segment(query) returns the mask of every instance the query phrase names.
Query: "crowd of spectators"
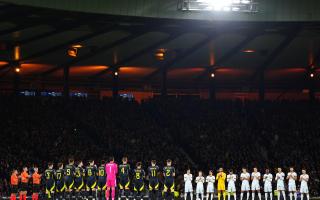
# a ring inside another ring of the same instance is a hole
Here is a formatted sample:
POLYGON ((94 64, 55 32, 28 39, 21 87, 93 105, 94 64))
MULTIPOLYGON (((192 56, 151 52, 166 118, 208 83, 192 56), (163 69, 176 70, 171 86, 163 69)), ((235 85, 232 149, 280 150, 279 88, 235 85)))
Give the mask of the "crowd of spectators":
POLYGON ((229 101, 211 101, 196 99, 153 99, 138 103, 134 101, 120 99, 116 100, 110 99, 99 100, 78 98, 66 101, 60 98, 28 97, 13 97, 1 96, 0 101, 0 195, 8 193, 8 183, 10 172, 13 168, 21 169, 23 165, 32 166, 37 164, 43 171, 47 162, 52 161, 56 163, 60 161, 66 162, 69 156, 83 160, 95 159, 97 162, 113 154, 119 162, 122 156, 127 156, 132 164, 138 161, 143 161, 145 168, 151 159, 156 159, 162 166, 167 158, 173 159, 179 179, 188 166, 195 172, 203 169, 206 175, 208 169, 215 170, 220 167, 240 172, 241 167, 248 167, 250 171, 256 165, 263 174, 266 167, 270 168, 273 172, 276 167, 283 167, 286 172, 289 166, 294 166, 299 173, 302 167, 306 168, 311 178, 310 183, 311 195, 317 196, 320 188, 319 179, 319 159, 320 151, 318 147, 320 143, 320 104, 316 103, 290 101, 266 102, 263 106, 257 102, 229 101))

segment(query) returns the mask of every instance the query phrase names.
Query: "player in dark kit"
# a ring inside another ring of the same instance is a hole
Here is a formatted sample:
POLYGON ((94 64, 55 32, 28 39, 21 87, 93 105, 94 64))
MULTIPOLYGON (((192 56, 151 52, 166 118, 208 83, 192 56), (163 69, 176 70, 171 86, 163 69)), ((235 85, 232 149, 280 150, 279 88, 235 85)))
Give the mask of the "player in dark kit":
POLYGON ((65 166, 65 176, 66 192, 66 198, 69 199, 70 199, 72 194, 74 183, 74 174, 75 172, 74 161, 73 159, 69 159, 69 164, 65 166))
POLYGON ((64 197, 64 193, 66 188, 64 176, 64 172, 63 165, 62 163, 58 163, 58 168, 55 173, 56 187, 56 198, 59 199, 63 199, 64 197))
POLYGON ((122 159, 122 163, 123 164, 119 165, 119 183, 120 195, 126 197, 127 199, 129 194, 130 179, 129 174, 130 176, 130 164, 129 166, 127 157, 123 157, 122 159))
POLYGON ((83 166, 83 162, 82 161, 78 161, 77 166, 75 169, 75 173, 74 186, 76 199, 80 198, 82 196, 82 192, 84 188, 84 181, 85 171, 82 166, 83 166))
POLYGON ((169 159, 168 158, 166 165, 163 169, 164 183, 164 191, 163 191, 165 196, 163 197, 166 199, 173 199, 174 195, 175 184, 174 181, 175 173, 175 169, 172 165, 172 161, 169 159))
POLYGON ((53 163, 49 163, 48 165, 48 169, 45 170, 44 174, 45 178, 46 194, 47 198, 49 199, 53 198, 54 199, 55 182, 54 177, 55 172, 54 171, 53 167, 53 163))
POLYGON ((135 198, 140 197, 142 200, 143 198, 143 193, 145 188, 144 183, 145 172, 142 168, 142 163, 140 162, 139 161, 136 165, 136 169, 134 171, 133 176, 134 194, 134 199, 137 199, 135 198))
POLYGON ((159 180, 158 176, 159 168, 156 164, 156 161, 154 160, 151 161, 151 166, 148 167, 148 171, 149 187, 149 195, 150 199, 158 199, 159 195, 159 180))
POLYGON ((105 166, 105 162, 106 161, 102 160, 98 169, 97 178, 98 178, 97 185, 98 194, 97 195, 97 199, 103 199, 105 195, 104 196, 105 192, 104 192, 106 189, 106 175, 105 166))
POLYGON ((95 165, 93 160, 90 160, 89 162, 89 166, 87 166, 85 171, 86 175, 86 185, 87 197, 90 196, 91 196, 92 199, 94 195, 95 197, 96 195, 95 193, 96 189, 97 181, 96 179, 97 169, 95 165))

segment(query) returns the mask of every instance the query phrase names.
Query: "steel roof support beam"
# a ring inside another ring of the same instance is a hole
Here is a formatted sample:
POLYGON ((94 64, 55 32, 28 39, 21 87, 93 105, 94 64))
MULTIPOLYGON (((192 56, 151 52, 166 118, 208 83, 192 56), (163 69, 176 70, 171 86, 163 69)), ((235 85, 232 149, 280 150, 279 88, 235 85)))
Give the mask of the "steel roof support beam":
POLYGON ((69 93, 70 89, 69 82, 69 67, 67 66, 64 67, 63 78, 63 95, 66 100, 69 98, 69 93))
POLYGON ((308 77, 309 92, 309 98, 310 102, 314 102, 315 98, 316 100, 315 95, 315 81, 314 79, 316 78, 308 76, 307 79, 308 77))
POLYGON ((168 72, 166 67, 162 67, 160 68, 161 72, 161 95, 162 97, 166 97, 167 95, 167 73, 168 75, 167 71, 168 72))
POLYGON ((215 102, 216 98, 216 84, 215 77, 211 77, 209 81, 209 99, 214 100, 215 102))
POLYGON ((127 63, 134 60, 138 57, 142 56, 144 54, 154 50, 160 46, 161 45, 175 39, 180 36, 180 33, 175 33, 177 34, 172 34, 168 37, 157 42, 148 47, 136 52, 130 56, 122 60, 118 63, 112 65, 108 68, 96 74, 89 78, 96 78, 114 69, 116 70, 127 63))
POLYGON ((261 71, 259 75, 259 100, 261 104, 261 106, 263 106, 265 98, 265 76, 264 71, 261 71))
POLYGON ((257 33, 248 35, 246 38, 237 45, 234 47, 228 52, 220 58, 217 60, 215 64, 211 66, 207 66, 205 71, 196 78, 197 82, 198 81, 202 80, 205 77, 209 75, 212 70, 213 70, 217 67, 221 65, 232 57, 238 52, 242 49, 249 43, 254 40, 257 36, 261 34, 261 32, 259 32, 257 33))
POLYGON ((117 46, 125 43, 131 40, 135 39, 139 37, 144 33, 142 32, 136 32, 138 33, 131 34, 121 39, 105 45, 96 49, 94 50, 96 51, 92 51, 84 55, 77 57, 70 61, 64 63, 60 65, 41 74, 42 76, 43 77, 48 75, 59 70, 64 68, 65 66, 69 66, 69 67, 81 61, 89 58, 93 56, 97 55, 97 53, 101 53, 113 48, 117 46))
POLYGON ((46 50, 36 53, 25 58, 24 60, 28 60, 43 56, 45 55, 61 49, 64 48, 66 48, 73 44, 78 43, 80 43, 86 40, 88 40, 101 34, 102 34, 113 31, 113 29, 112 31, 113 26, 102 30, 90 33, 80 37, 56 46, 50 48, 46 50))
MULTIPOLYGON (((79 26, 80 25, 71 25, 67 26, 65 25, 59 29, 56 29, 52 31, 26 39, 19 41, 15 42, 16 45, 23 45, 27 43, 42 39, 57 34, 70 30, 71 30, 79 26), (64 26, 67 29, 63 29, 64 26)), ((54 51, 64 47, 73 43, 70 41, 66 42, 66 43, 52 47, 46 50, 33 54, 26 57, 19 61, 20 62, 24 62, 36 58, 54 51)), ((10 63, 0 67, 0 71, 1 71, 9 67, 10 67, 10 63)), ((12 45, 14 45, 13 43, 12 45)))
POLYGON ((112 74, 112 95, 114 99, 118 98, 119 94, 119 75, 117 71, 115 69, 112 74))
MULTIPOLYGON (((186 57, 190 55, 196 51, 204 45, 211 41, 213 38, 217 36, 216 33, 211 33, 208 37, 199 42, 195 44, 191 47, 189 48, 184 52, 183 52, 175 57, 174 59, 164 63, 165 64, 161 67, 164 67, 168 69, 172 67, 175 63, 177 63, 186 57)), ((150 74, 143 78, 145 80, 149 80, 153 78, 155 76, 163 70, 161 69, 159 69, 154 72, 150 74)))
POLYGON ((285 48, 287 48, 296 37, 299 32, 300 28, 301 27, 296 27, 291 30, 289 30, 289 32, 286 37, 272 52, 265 60, 257 69, 253 75, 251 80, 254 81, 256 77, 259 77, 259 100, 263 106, 263 103, 265 99, 265 71, 268 67, 277 57, 285 48))
POLYGON ((271 63, 272 65, 272 63, 283 50, 288 47, 295 38, 299 32, 300 28, 297 27, 292 30, 290 30, 290 34, 289 32, 286 37, 272 52, 265 60, 257 69, 253 75, 252 78, 253 81, 261 72, 262 71, 266 70, 271 63))

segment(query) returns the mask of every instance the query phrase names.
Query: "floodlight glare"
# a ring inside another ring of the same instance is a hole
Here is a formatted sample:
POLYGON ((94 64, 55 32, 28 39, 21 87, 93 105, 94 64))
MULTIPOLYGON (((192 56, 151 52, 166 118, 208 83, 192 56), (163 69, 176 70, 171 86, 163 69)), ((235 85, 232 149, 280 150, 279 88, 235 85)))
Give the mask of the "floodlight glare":
POLYGON ((257 12, 258 10, 258 5, 257 0, 180 0, 179 2, 178 9, 181 10, 186 10, 193 11, 191 10, 202 11, 219 11, 246 12, 257 12))
POLYGON ((250 0, 242 0, 241 3, 245 4, 249 4, 250 2, 250 0))

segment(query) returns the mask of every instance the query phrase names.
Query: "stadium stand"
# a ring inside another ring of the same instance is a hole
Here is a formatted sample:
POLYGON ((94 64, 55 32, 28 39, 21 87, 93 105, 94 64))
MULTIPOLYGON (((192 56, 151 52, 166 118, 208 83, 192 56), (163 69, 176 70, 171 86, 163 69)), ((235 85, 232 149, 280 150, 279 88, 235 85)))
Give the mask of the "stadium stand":
POLYGON ((77 98, 71 99, 67 102, 61 98, 25 97, 8 97, 2 96, 0 100, 1 114, 0 126, 2 131, 1 138, 1 180, 0 185, 2 195, 7 194, 9 189, 8 183, 10 172, 14 167, 20 169, 24 165, 30 166, 39 165, 42 173, 48 161, 52 161, 56 163, 60 161, 66 162, 69 156, 84 160, 94 159, 98 162, 109 155, 114 155, 119 163, 122 155, 127 155, 131 164, 143 160, 145 169, 151 159, 157 159, 161 166, 167 158, 173 159, 179 175, 177 189, 182 188, 182 176, 188 166, 194 171, 202 169, 206 174, 209 169, 217 170, 220 166, 240 173, 240 169, 245 166, 250 169, 257 165, 262 173, 267 166, 274 172, 275 167, 281 166, 287 171, 289 166, 295 166, 299 173, 302 166, 307 169, 311 177, 310 186, 312 196, 317 196, 319 189, 319 147, 319 103, 311 104, 307 102, 288 101, 278 102, 266 102, 263 110, 258 102, 224 101, 211 102, 197 99, 152 99, 139 104, 135 101, 106 99, 102 100, 94 100, 77 98))

